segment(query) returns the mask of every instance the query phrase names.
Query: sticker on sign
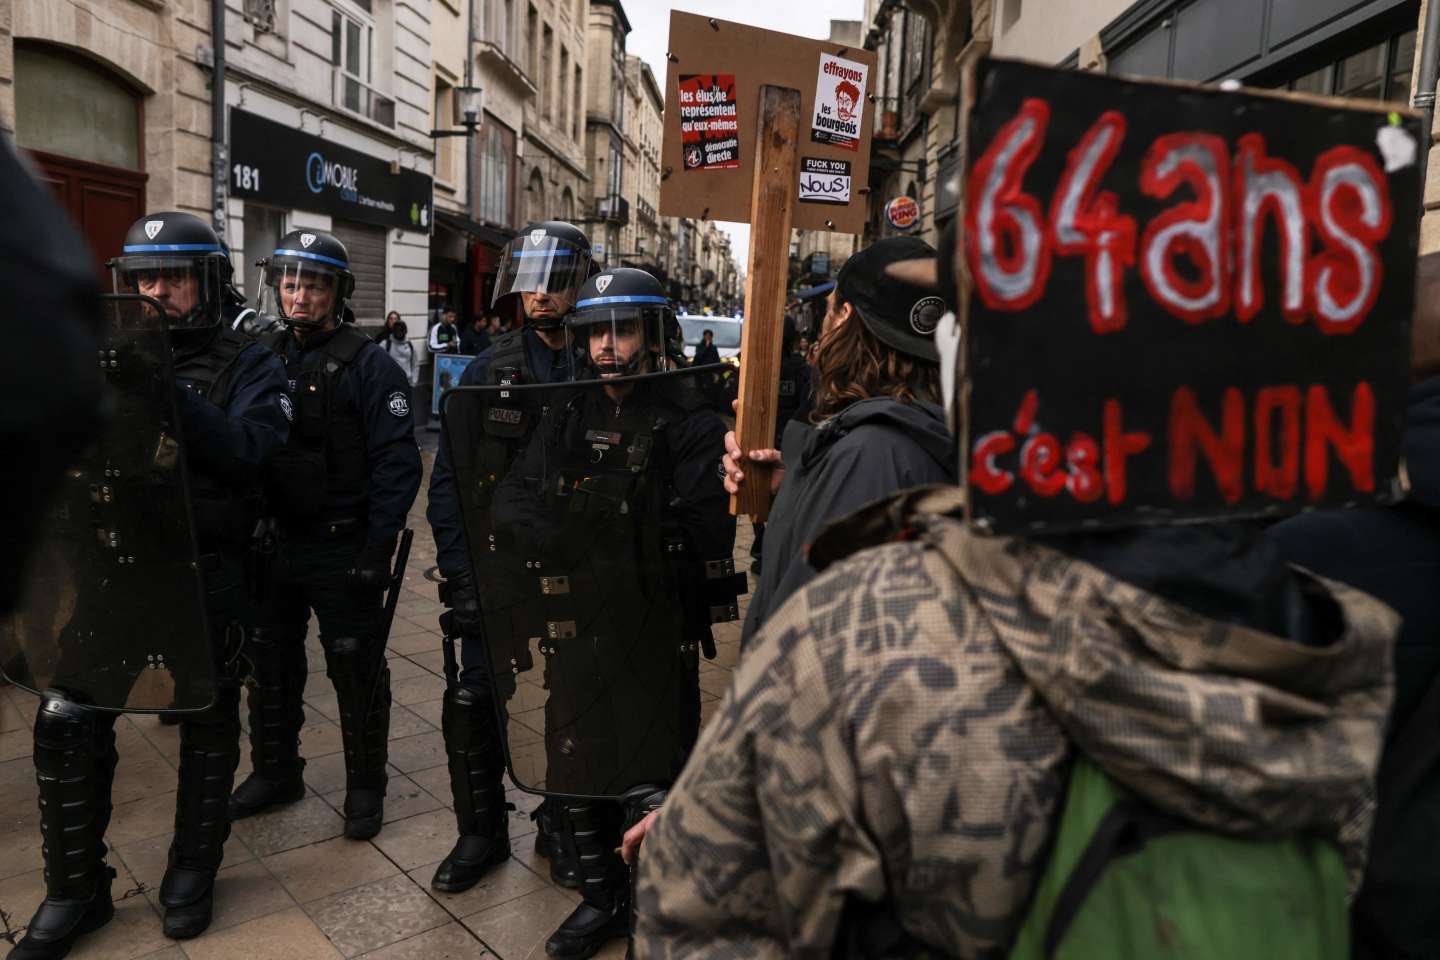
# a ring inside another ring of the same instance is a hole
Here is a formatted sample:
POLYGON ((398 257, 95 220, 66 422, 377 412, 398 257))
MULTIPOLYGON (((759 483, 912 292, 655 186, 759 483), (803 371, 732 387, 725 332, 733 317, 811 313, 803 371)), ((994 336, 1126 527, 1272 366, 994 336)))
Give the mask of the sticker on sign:
POLYGON ((678 87, 683 159, 685 170, 733 169, 740 167, 738 107, 734 74, 708 74, 704 75, 681 75, 678 87))
POLYGON ((812 122, 811 141, 851 150, 857 150, 861 136, 868 68, 866 64, 823 53, 820 59, 812 122))
POLYGON ((845 205, 851 201, 851 161, 806 157, 801 159, 801 171, 799 179, 799 202, 845 205))

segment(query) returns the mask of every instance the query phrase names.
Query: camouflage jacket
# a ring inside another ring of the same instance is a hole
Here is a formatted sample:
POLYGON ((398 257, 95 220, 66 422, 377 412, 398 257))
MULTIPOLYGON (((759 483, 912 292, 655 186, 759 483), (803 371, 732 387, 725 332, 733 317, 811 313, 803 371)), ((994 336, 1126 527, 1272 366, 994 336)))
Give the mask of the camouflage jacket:
POLYGON ((948 956, 1003 957, 1044 865, 1075 747, 1156 806, 1207 827, 1235 833, 1310 830, 1337 840, 1357 880, 1373 814, 1374 781, 1391 694, 1391 646, 1398 618, 1379 602, 1338 584, 1322 582, 1344 614, 1343 635, 1329 647, 1307 647, 1245 627, 1210 621, 1046 547, 1010 538, 977 535, 939 513, 954 507, 954 492, 915 493, 904 524, 911 539, 863 551, 831 569, 784 605, 758 635, 646 840, 640 859, 636 945, 639 957, 829 957, 847 900, 883 904, 906 933, 948 956))

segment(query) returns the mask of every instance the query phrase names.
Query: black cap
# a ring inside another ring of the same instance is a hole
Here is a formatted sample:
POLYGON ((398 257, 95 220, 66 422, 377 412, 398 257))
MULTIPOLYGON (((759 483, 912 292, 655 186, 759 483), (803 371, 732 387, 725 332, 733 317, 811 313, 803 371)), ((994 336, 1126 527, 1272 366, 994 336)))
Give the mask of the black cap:
POLYGON ((939 356, 934 341, 934 333, 939 321, 949 307, 933 289, 908 283, 890 275, 886 268, 896 262, 936 257, 936 251, 922 240, 912 237, 893 237, 880 240, 850 257, 842 267, 837 278, 836 298, 851 305, 867 328, 877 339, 896 350, 929 362, 939 363, 939 356))

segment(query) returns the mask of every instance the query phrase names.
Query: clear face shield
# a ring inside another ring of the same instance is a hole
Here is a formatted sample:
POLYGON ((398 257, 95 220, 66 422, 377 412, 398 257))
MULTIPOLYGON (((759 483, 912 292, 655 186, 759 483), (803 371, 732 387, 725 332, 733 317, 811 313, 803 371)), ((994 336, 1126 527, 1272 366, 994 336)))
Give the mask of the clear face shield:
POLYGON ((578 377, 606 379, 660 371, 664 366, 664 319, 667 309, 659 306, 641 307, 626 305, 586 309, 582 314, 573 314, 566 326, 567 349, 582 359, 576 368, 578 377))
POLYGON ((261 283, 259 311, 278 318, 289 325, 302 329, 320 329, 333 322, 339 322, 342 312, 341 274, 335 268, 316 262, 287 257, 275 257, 265 262, 261 283))
POLYGON ((557 326, 574 305, 577 292, 594 270, 590 252, 570 242, 541 234, 532 233, 515 237, 502 251, 492 304, 497 304, 506 296, 517 294, 521 295, 526 317, 543 325, 557 326))
POLYGON ((124 255, 111 261, 114 292, 121 294, 137 294, 153 298, 165 309, 167 326, 173 330, 208 328, 220 323, 220 310, 225 284, 222 258, 147 254, 143 255, 124 255))

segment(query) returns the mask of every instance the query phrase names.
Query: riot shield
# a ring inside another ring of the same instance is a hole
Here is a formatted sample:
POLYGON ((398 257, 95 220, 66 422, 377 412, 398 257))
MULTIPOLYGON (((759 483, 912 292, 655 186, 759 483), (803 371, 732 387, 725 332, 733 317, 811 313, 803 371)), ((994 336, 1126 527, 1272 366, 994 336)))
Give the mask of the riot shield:
POLYGON ((41 509, 45 511, 39 542, 26 572, 18 611, 0 622, 0 669, 11 682, 34 692, 56 689, 77 702, 110 711, 200 710, 214 701, 215 676, 186 477, 168 333, 161 305, 148 297, 114 295, 104 298, 106 338, 98 359, 108 385, 108 417, 97 440, 73 463, 41 509))
POLYGON ((724 423, 706 404, 700 384, 714 368, 692 369, 620 379, 550 385, 460 388, 447 392, 442 402, 446 438, 460 496, 466 539, 483 615, 486 641, 511 777, 525 791, 568 797, 617 798, 635 786, 673 782, 698 734, 698 655, 695 585, 705 574, 693 530, 730 525, 724 552, 733 544, 733 523, 716 468, 723 450, 724 423), (676 475, 692 478, 677 491, 676 475))

